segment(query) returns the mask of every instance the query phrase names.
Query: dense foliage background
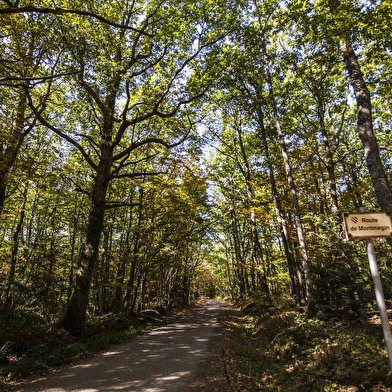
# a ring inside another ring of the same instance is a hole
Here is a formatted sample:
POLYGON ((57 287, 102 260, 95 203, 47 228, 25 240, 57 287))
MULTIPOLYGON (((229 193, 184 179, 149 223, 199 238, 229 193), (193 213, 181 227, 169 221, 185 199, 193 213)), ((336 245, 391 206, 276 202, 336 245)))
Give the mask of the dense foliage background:
MULTIPOLYGON (((227 297, 291 298, 297 306, 304 306, 310 316, 343 310, 357 314, 375 303, 363 242, 345 240, 341 213, 357 211, 363 205, 370 211, 388 210, 391 188, 391 95, 392 39, 389 31, 392 5, 385 1, 220 1, 40 1, 0 1, 0 301, 2 321, 16 319, 32 328, 34 323, 63 327, 73 336, 83 336, 87 320, 97 316, 134 312, 153 307, 168 309, 179 303, 187 304, 203 295, 227 297), (362 93, 371 93, 371 127, 364 130, 362 93), (388 185, 382 192, 378 186, 377 157, 388 185), (358 84, 358 74, 348 67, 348 55, 355 59, 363 84, 358 84)), ((392 297, 391 247, 387 239, 374 239, 386 298, 392 297)), ((0 331, 0 347, 7 355, 9 337, 0 331)))

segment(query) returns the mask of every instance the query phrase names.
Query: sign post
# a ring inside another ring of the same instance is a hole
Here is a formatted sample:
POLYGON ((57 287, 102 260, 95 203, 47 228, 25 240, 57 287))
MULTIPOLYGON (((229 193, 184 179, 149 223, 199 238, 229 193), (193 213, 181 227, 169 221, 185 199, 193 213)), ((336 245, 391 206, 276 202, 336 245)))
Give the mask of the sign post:
POLYGON ((392 237, 392 222, 390 214, 384 213, 366 213, 364 207, 360 207, 360 212, 356 214, 344 214, 344 219, 347 238, 352 239, 360 238, 365 239, 368 258, 378 306, 382 323, 383 334, 386 343, 389 361, 391 370, 392 370, 392 338, 390 325, 385 303, 385 300, 378 268, 374 246, 371 238, 376 237, 392 237))

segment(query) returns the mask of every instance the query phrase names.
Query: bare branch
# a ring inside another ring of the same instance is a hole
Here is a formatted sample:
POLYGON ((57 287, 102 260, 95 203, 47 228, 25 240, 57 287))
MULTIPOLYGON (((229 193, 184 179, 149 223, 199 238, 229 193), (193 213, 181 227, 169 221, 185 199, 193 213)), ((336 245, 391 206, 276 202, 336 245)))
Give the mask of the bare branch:
POLYGON ((134 207, 140 205, 140 202, 129 203, 123 202, 118 202, 106 201, 105 204, 105 208, 106 210, 114 208, 123 207, 134 207))
POLYGON ((79 150, 85 159, 88 164, 96 171, 97 166, 82 146, 78 142, 68 135, 59 129, 48 122, 42 115, 40 110, 35 106, 31 96, 27 84, 22 87, 24 87, 29 104, 39 122, 46 127, 71 144, 79 150))
MULTIPOLYGON (((152 117, 157 116, 163 118, 169 118, 174 116, 181 107, 204 96, 206 92, 212 83, 212 82, 208 85, 199 93, 186 99, 179 100, 176 105, 166 112, 163 112, 160 108, 165 99, 170 93, 172 87, 179 76, 189 64, 199 56, 203 50, 213 45, 224 38, 227 34, 226 32, 224 35, 220 36, 209 42, 203 45, 200 45, 194 53, 182 63, 172 75, 165 89, 150 111, 135 117, 129 120, 126 119, 127 112, 139 104, 136 104, 129 108, 127 108, 130 101, 129 87, 129 83, 127 83, 127 99, 125 107, 122 114, 122 122, 113 145, 117 145, 119 144, 126 129, 131 126, 144 121, 152 117)), ((135 73, 131 75, 133 77, 143 73, 149 68, 159 63, 164 57, 166 53, 166 47, 161 56, 160 56, 152 63, 151 63, 144 69, 137 74, 135 73)))
POLYGON ((130 154, 127 154, 113 171, 110 176, 110 179, 115 178, 119 178, 119 177, 118 173, 123 169, 129 166, 135 166, 141 162, 145 162, 157 156, 159 154, 155 154, 144 157, 136 161, 127 162, 128 159, 130 154))
POLYGON ((151 172, 147 172, 143 171, 145 172, 124 173, 124 174, 114 176, 114 178, 118 179, 123 178, 134 178, 146 176, 155 176, 169 173, 167 171, 151 172))
POLYGON ((92 196, 90 192, 89 192, 84 189, 78 184, 70 177, 67 176, 63 174, 60 174, 60 178, 61 177, 63 181, 68 181, 72 184, 73 184, 76 190, 82 194, 83 194, 90 198, 90 200, 92 196))
POLYGON ((37 77, 14 77, 12 76, 0 78, 0 85, 5 85, 9 86, 8 82, 7 84, 3 83, 4 82, 14 81, 17 82, 28 82, 43 83, 49 80, 52 80, 61 77, 73 75, 80 73, 80 71, 75 71, 71 72, 66 72, 47 76, 37 77))
POLYGON ((83 78, 83 76, 81 76, 79 80, 80 84, 93 99, 99 108, 99 111, 100 109, 101 113, 105 113, 105 109, 106 109, 105 105, 102 101, 98 94, 94 90, 83 78))
POLYGON ((59 8, 61 7, 51 8, 43 7, 43 8, 31 6, 21 7, 15 7, 11 6, 8 8, 0 8, 0 14, 7 14, 30 13, 51 14, 56 15, 73 14, 90 17, 110 26, 123 29, 130 30, 134 31, 145 36, 152 37, 152 35, 142 30, 137 29, 133 27, 123 24, 116 23, 109 20, 100 15, 87 11, 69 9, 59 8))
POLYGON ((163 146, 169 149, 173 148, 179 145, 185 141, 191 131, 191 126, 188 131, 182 138, 175 142, 171 143, 170 143, 165 140, 161 138, 155 137, 150 137, 137 142, 132 143, 130 146, 115 156, 113 160, 114 162, 119 160, 125 157, 125 156, 129 156, 130 153, 136 149, 144 145, 151 144, 158 144, 163 146))

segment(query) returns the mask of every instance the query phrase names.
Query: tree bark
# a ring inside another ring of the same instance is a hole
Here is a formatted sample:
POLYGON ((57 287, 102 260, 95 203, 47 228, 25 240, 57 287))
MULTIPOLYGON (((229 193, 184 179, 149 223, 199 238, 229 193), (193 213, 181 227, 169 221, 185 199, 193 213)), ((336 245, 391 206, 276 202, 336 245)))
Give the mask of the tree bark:
POLYGON ((235 262, 235 271, 237 275, 238 281, 239 296, 241 297, 246 296, 249 292, 249 283, 247 279, 247 275, 244 261, 243 241, 241 241, 240 236, 239 229, 239 225, 234 205, 231 208, 231 229, 235 262))
MULTIPOLYGON (((301 253, 301 258, 305 281, 306 313, 311 318, 316 312, 316 308, 313 290, 313 287, 310 270, 310 262, 308 254, 302 222, 297 192, 286 144, 283 132, 280 125, 271 75, 270 66, 268 59, 266 41, 264 32, 261 26, 261 16, 259 13, 259 27, 264 65, 266 80, 272 112, 285 169, 286 174, 292 198, 294 219, 301 253)), ((255 8, 259 9, 255 0, 255 8)))
POLYGON ((21 147, 26 137, 36 124, 34 119, 31 125, 26 127, 25 121, 27 101, 25 94, 21 90, 18 95, 18 102, 16 106, 16 114, 12 124, 9 124, 10 134, 7 140, 6 146, 0 145, 0 216, 2 215, 7 195, 7 191, 6 193, 8 176, 15 163, 21 147))
POLYGON ((19 241, 23 226, 25 215, 25 209, 27 200, 28 188, 27 184, 24 189, 23 196, 23 204, 21 208, 18 224, 17 225, 13 237, 13 243, 11 255, 10 269, 7 283, 6 287, 5 302, 5 308, 9 310, 12 306, 13 296, 13 286, 15 279, 17 262, 18 258, 19 248, 19 241))
POLYGON ((372 109, 370 93, 364 80, 356 54, 349 39, 341 38, 339 46, 348 72, 350 77, 350 82, 353 88, 356 98, 358 114, 357 122, 358 134, 364 148, 364 152, 367 166, 378 202, 382 210, 386 212, 392 213, 392 191, 386 175, 384 167, 380 157, 379 149, 377 140, 373 130, 372 109))
MULTIPOLYGON (((351 42, 347 35, 343 31, 339 38, 339 47, 350 78, 350 83, 353 88, 357 105, 357 124, 358 134, 364 148, 364 153, 367 166, 374 190, 379 204, 382 210, 386 212, 392 213, 392 190, 387 178, 383 164, 380 157, 378 143, 373 129, 372 110, 371 97, 365 80, 361 71, 360 65, 351 42)), ((329 0, 329 10, 333 15, 337 15, 340 5, 340 0, 329 0)), ((389 242, 392 246, 392 241, 389 242)))
POLYGON ((326 128, 325 127, 325 118, 324 114, 325 110, 322 102, 319 102, 318 114, 319 116, 320 130, 323 142, 323 144, 326 156, 326 165, 328 173, 329 185, 330 204, 330 208, 335 220, 337 227, 341 226, 342 222, 342 218, 339 212, 337 185, 336 177, 335 172, 335 164, 326 128))
POLYGON ((264 118, 261 109, 257 108, 257 119, 260 131, 260 136, 262 140, 268 169, 271 188, 273 199, 274 207, 280 227, 283 245, 285 250, 286 257, 291 284, 291 291, 295 298, 297 306, 301 306, 301 296, 300 283, 291 240, 288 226, 284 216, 282 204, 276 183, 274 171, 271 161, 270 150, 268 144, 264 123, 264 118))
MULTIPOLYGON (((254 191, 252 183, 252 176, 250 166, 242 136, 242 131, 239 125, 237 125, 236 130, 238 137, 239 145, 242 158, 244 163, 242 166, 237 157, 237 164, 243 176, 247 193, 247 199, 251 231, 251 235, 253 246, 253 264, 251 272, 254 276, 254 269, 261 266, 263 271, 261 275, 261 288, 264 293, 268 294, 269 292, 268 284, 266 274, 266 270, 261 246, 259 238, 259 234, 257 226, 257 221, 256 212, 254 204, 254 191)), ((253 286, 255 286, 254 277, 252 280, 253 286)), ((252 288, 256 290, 256 287, 252 288)))
POLYGON ((138 262, 141 244, 141 231, 143 215, 144 203, 144 194, 143 187, 140 187, 139 196, 139 202, 135 232, 132 239, 133 241, 133 248, 131 256, 130 254, 131 262, 129 276, 127 283, 127 289, 124 301, 124 309, 129 310, 132 303, 136 302, 131 300, 132 295, 136 295, 134 288, 135 277, 136 267, 138 262))
MULTIPOLYGON (((112 161, 110 158, 111 154, 110 148, 106 147, 106 155, 102 153, 102 157, 97 169, 92 195, 92 202, 86 235, 86 241, 83 245, 80 257, 78 269, 75 281, 75 285, 64 317, 62 321, 62 326, 70 332, 73 336, 80 337, 84 335, 87 309, 91 284, 94 270, 98 257, 98 253, 101 236, 104 226, 105 202, 108 185, 108 179, 110 172, 112 161)), ((105 150, 104 146, 101 151, 105 150)))

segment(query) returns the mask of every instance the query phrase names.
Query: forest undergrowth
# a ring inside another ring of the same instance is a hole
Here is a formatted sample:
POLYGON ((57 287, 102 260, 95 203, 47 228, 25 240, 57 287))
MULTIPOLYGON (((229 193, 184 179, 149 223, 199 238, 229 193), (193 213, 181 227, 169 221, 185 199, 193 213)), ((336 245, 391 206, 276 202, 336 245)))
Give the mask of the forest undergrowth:
POLYGON ((86 336, 80 339, 74 338, 63 329, 44 321, 44 319, 31 312, 18 312, 18 315, 8 315, 0 312, 0 391, 10 391, 15 387, 34 380, 59 368, 79 362, 113 346, 126 342, 133 336, 146 332, 169 321, 181 316, 195 305, 177 307, 168 312, 158 309, 150 309, 137 313, 130 313, 122 315, 109 314, 104 316, 90 318, 86 330, 86 336))
POLYGON ((226 320, 225 351, 226 368, 233 391, 280 391, 284 392, 349 391, 392 391, 392 381, 386 348, 383 338, 381 322, 377 312, 368 310, 360 314, 355 314, 346 309, 325 314, 320 313, 314 318, 307 318, 298 309, 279 300, 279 303, 250 300, 245 300, 238 303, 236 307, 231 309, 226 320))
MULTIPOLYGON (((361 314, 355 314, 347 310, 331 312, 327 315, 320 312, 316 318, 307 318, 288 301, 269 301, 246 299, 229 306, 224 322, 224 361, 232 392, 273 391, 291 392, 346 391, 352 392, 367 391, 392 391, 392 381, 385 344, 383 340, 380 318, 375 310, 363 310, 361 314)), ((164 314, 154 310, 126 316, 111 315, 91 318, 86 338, 75 339, 62 330, 50 326, 32 314, 19 314, 19 318, 1 317, 0 340, 0 390, 8 390, 39 377, 57 368, 78 362, 112 346, 127 341, 132 336, 146 331, 184 314, 189 308, 175 308, 171 313, 164 314)))

